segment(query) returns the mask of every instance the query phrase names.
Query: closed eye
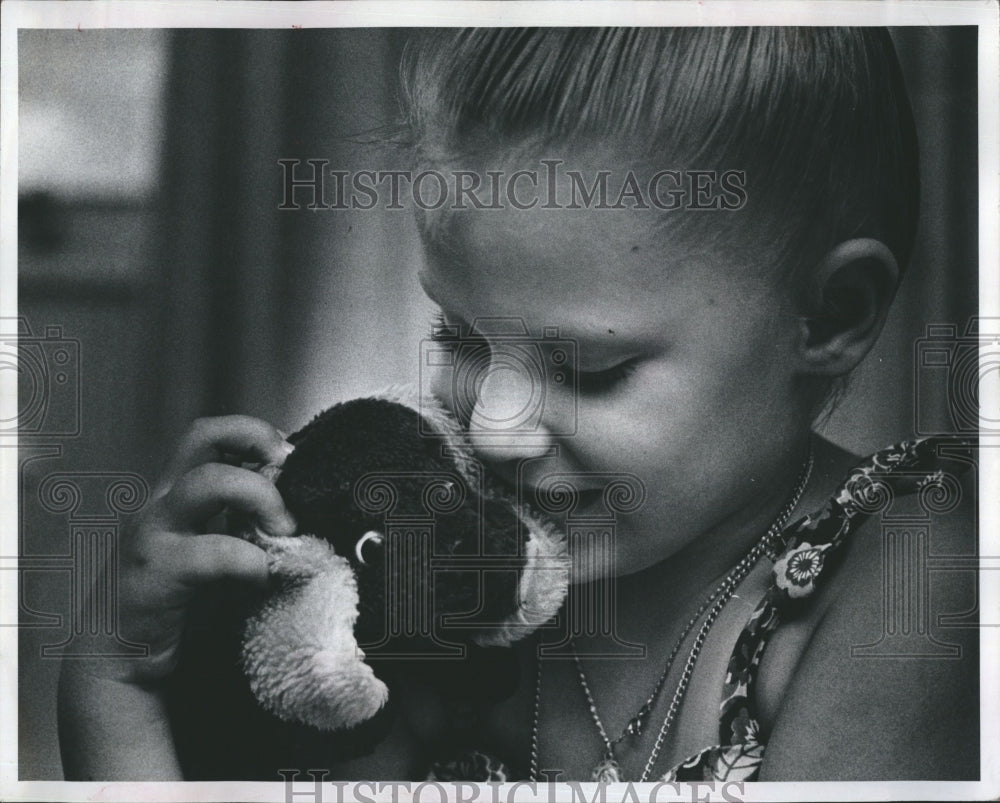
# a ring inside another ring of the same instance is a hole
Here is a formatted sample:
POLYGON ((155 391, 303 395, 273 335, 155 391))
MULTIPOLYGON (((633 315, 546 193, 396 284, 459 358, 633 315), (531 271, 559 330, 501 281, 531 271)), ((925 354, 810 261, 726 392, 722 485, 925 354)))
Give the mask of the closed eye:
POLYGON ((606 369, 598 371, 579 371, 576 375, 579 391, 583 393, 600 393, 609 391, 627 380, 635 371, 638 365, 638 358, 633 358, 606 369))
MULTIPOLYGON (((597 394, 609 392, 626 381, 635 372, 640 358, 631 358, 611 367, 597 371, 576 371, 574 377, 578 393, 597 394)), ((436 343, 446 346, 454 346, 460 343, 467 344, 475 342, 486 343, 486 339, 471 329, 463 334, 464 324, 450 323, 441 310, 434 310, 430 331, 430 339, 436 343)), ((562 369, 573 373, 568 367, 562 369)))

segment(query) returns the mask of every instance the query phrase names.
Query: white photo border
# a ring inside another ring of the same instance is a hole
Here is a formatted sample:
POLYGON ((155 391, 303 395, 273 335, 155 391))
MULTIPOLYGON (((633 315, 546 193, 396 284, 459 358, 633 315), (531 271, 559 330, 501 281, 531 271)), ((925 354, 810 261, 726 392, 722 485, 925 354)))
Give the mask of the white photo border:
MULTIPOLYGON (((216 28, 441 27, 465 25, 536 26, 829 25, 928 26, 963 25, 978 26, 979 254, 979 316, 1000 318, 1000 189, 998 2, 945 2, 841 0, 814 2, 664 2, 609 0, 515 2, 452 0, 413 2, 399 0, 327 2, 254 2, 249 0, 170 2, 110 2, 9 0, 0 6, 0 118, 0 317, 17 317, 18 66, 17 33, 25 28, 216 28)), ((102 783, 18 781, 17 627, 0 628, 0 799, 12 801, 45 800, 145 801, 162 800, 318 801, 308 777, 302 776, 291 799, 283 783, 102 783)), ((981 631, 981 778, 980 782, 752 783, 739 790, 740 801, 838 800, 959 800, 998 799, 1000 788, 1000 630, 983 627, 981 631)), ((981 555, 1000 555, 1000 473, 1000 449, 982 449, 979 527, 981 555)), ((0 443, 0 509, 4 518, 0 538, 0 569, 17 568, 17 444, 0 443)), ((573 800, 577 789, 594 801, 597 784, 557 784, 554 790, 466 785, 462 800, 501 802, 573 800)), ((379 790, 363 783, 324 784, 322 800, 412 800, 414 796, 399 788, 379 790)), ((0 571, 0 622, 16 621, 18 605, 17 571, 0 571)), ((655 800, 724 800, 722 786, 681 784, 679 793, 661 788, 655 800)), ((1000 611, 1000 572, 980 572, 979 585, 981 611, 1000 611)), ((17 399, 16 372, 0 371, 0 393, 6 399, 17 399)), ((997 382, 982 388, 981 408, 1000 409, 997 382)), ((633 800, 611 788, 607 788, 606 801, 633 800)), ((639 800, 647 800, 651 784, 634 785, 639 800)), ((428 791, 424 799, 438 801, 439 795, 428 791)))

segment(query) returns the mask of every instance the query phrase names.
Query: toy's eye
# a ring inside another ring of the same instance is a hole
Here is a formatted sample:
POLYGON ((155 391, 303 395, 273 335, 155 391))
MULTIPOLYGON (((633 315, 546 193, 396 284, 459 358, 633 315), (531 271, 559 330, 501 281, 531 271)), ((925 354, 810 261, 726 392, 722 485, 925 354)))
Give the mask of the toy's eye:
POLYGON ((384 538, 383 534, 377 531, 369 531, 362 536, 357 542, 355 546, 355 554, 358 562, 362 565, 367 565, 367 561, 363 558, 363 549, 366 544, 371 542, 376 545, 380 545, 384 542, 384 538))

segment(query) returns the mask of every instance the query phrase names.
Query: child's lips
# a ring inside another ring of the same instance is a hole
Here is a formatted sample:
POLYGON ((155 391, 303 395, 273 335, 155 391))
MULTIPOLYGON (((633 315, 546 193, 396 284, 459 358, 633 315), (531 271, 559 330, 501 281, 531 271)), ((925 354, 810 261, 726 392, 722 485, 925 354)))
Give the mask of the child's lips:
POLYGON ((578 501, 571 514, 571 518, 586 518, 601 519, 616 518, 615 514, 608 507, 604 487, 594 489, 579 489, 578 494, 578 501))
POLYGON ((579 500, 579 508, 588 508, 596 504, 603 504, 603 498, 605 492, 603 488, 596 488, 592 489, 579 489, 577 492, 579 500))
POLYGON ((543 509, 553 513, 557 516, 579 517, 589 515, 595 515, 600 516, 606 513, 604 502, 604 496, 605 492, 603 488, 568 488, 564 487, 556 491, 550 488, 541 488, 533 487, 526 490, 525 498, 543 509))
POLYGON ((497 483, 502 491, 511 497, 553 513, 558 509, 557 515, 569 515, 578 516, 582 514, 600 515, 607 512, 604 504, 605 486, 595 487, 580 487, 571 481, 567 482, 561 478, 557 486, 551 486, 544 482, 545 476, 541 478, 542 482, 524 482, 519 484, 512 478, 498 472, 494 472, 497 483), (569 505, 565 505, 565 496, 568 493, 575 497, 569 505))

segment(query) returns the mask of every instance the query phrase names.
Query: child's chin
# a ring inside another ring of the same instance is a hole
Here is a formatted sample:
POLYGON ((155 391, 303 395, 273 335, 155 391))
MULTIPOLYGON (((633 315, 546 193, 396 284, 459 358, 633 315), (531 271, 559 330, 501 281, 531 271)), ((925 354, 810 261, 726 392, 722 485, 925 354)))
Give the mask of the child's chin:
POLYGON ((640 536, 635 525, 628 521, 619 521, 614 529, 604 526, 604 536, 597 535, 600 525, 588 533, 572 532, 567 540, 570 557, 569 583, 575 585, 616 577, 621 578, 638 574, 654 568, 672 557, 677 548, 669 549, 673 545, 661 543, 651 544, 640 536))
POLYGON ((614 546, 611 538, 595 536, 588 534, 575 534, 570 537, 570 565, 569 580, 571 585, 579 585, 631 574, 647 567, 629 556, 619 547, 614 546))

